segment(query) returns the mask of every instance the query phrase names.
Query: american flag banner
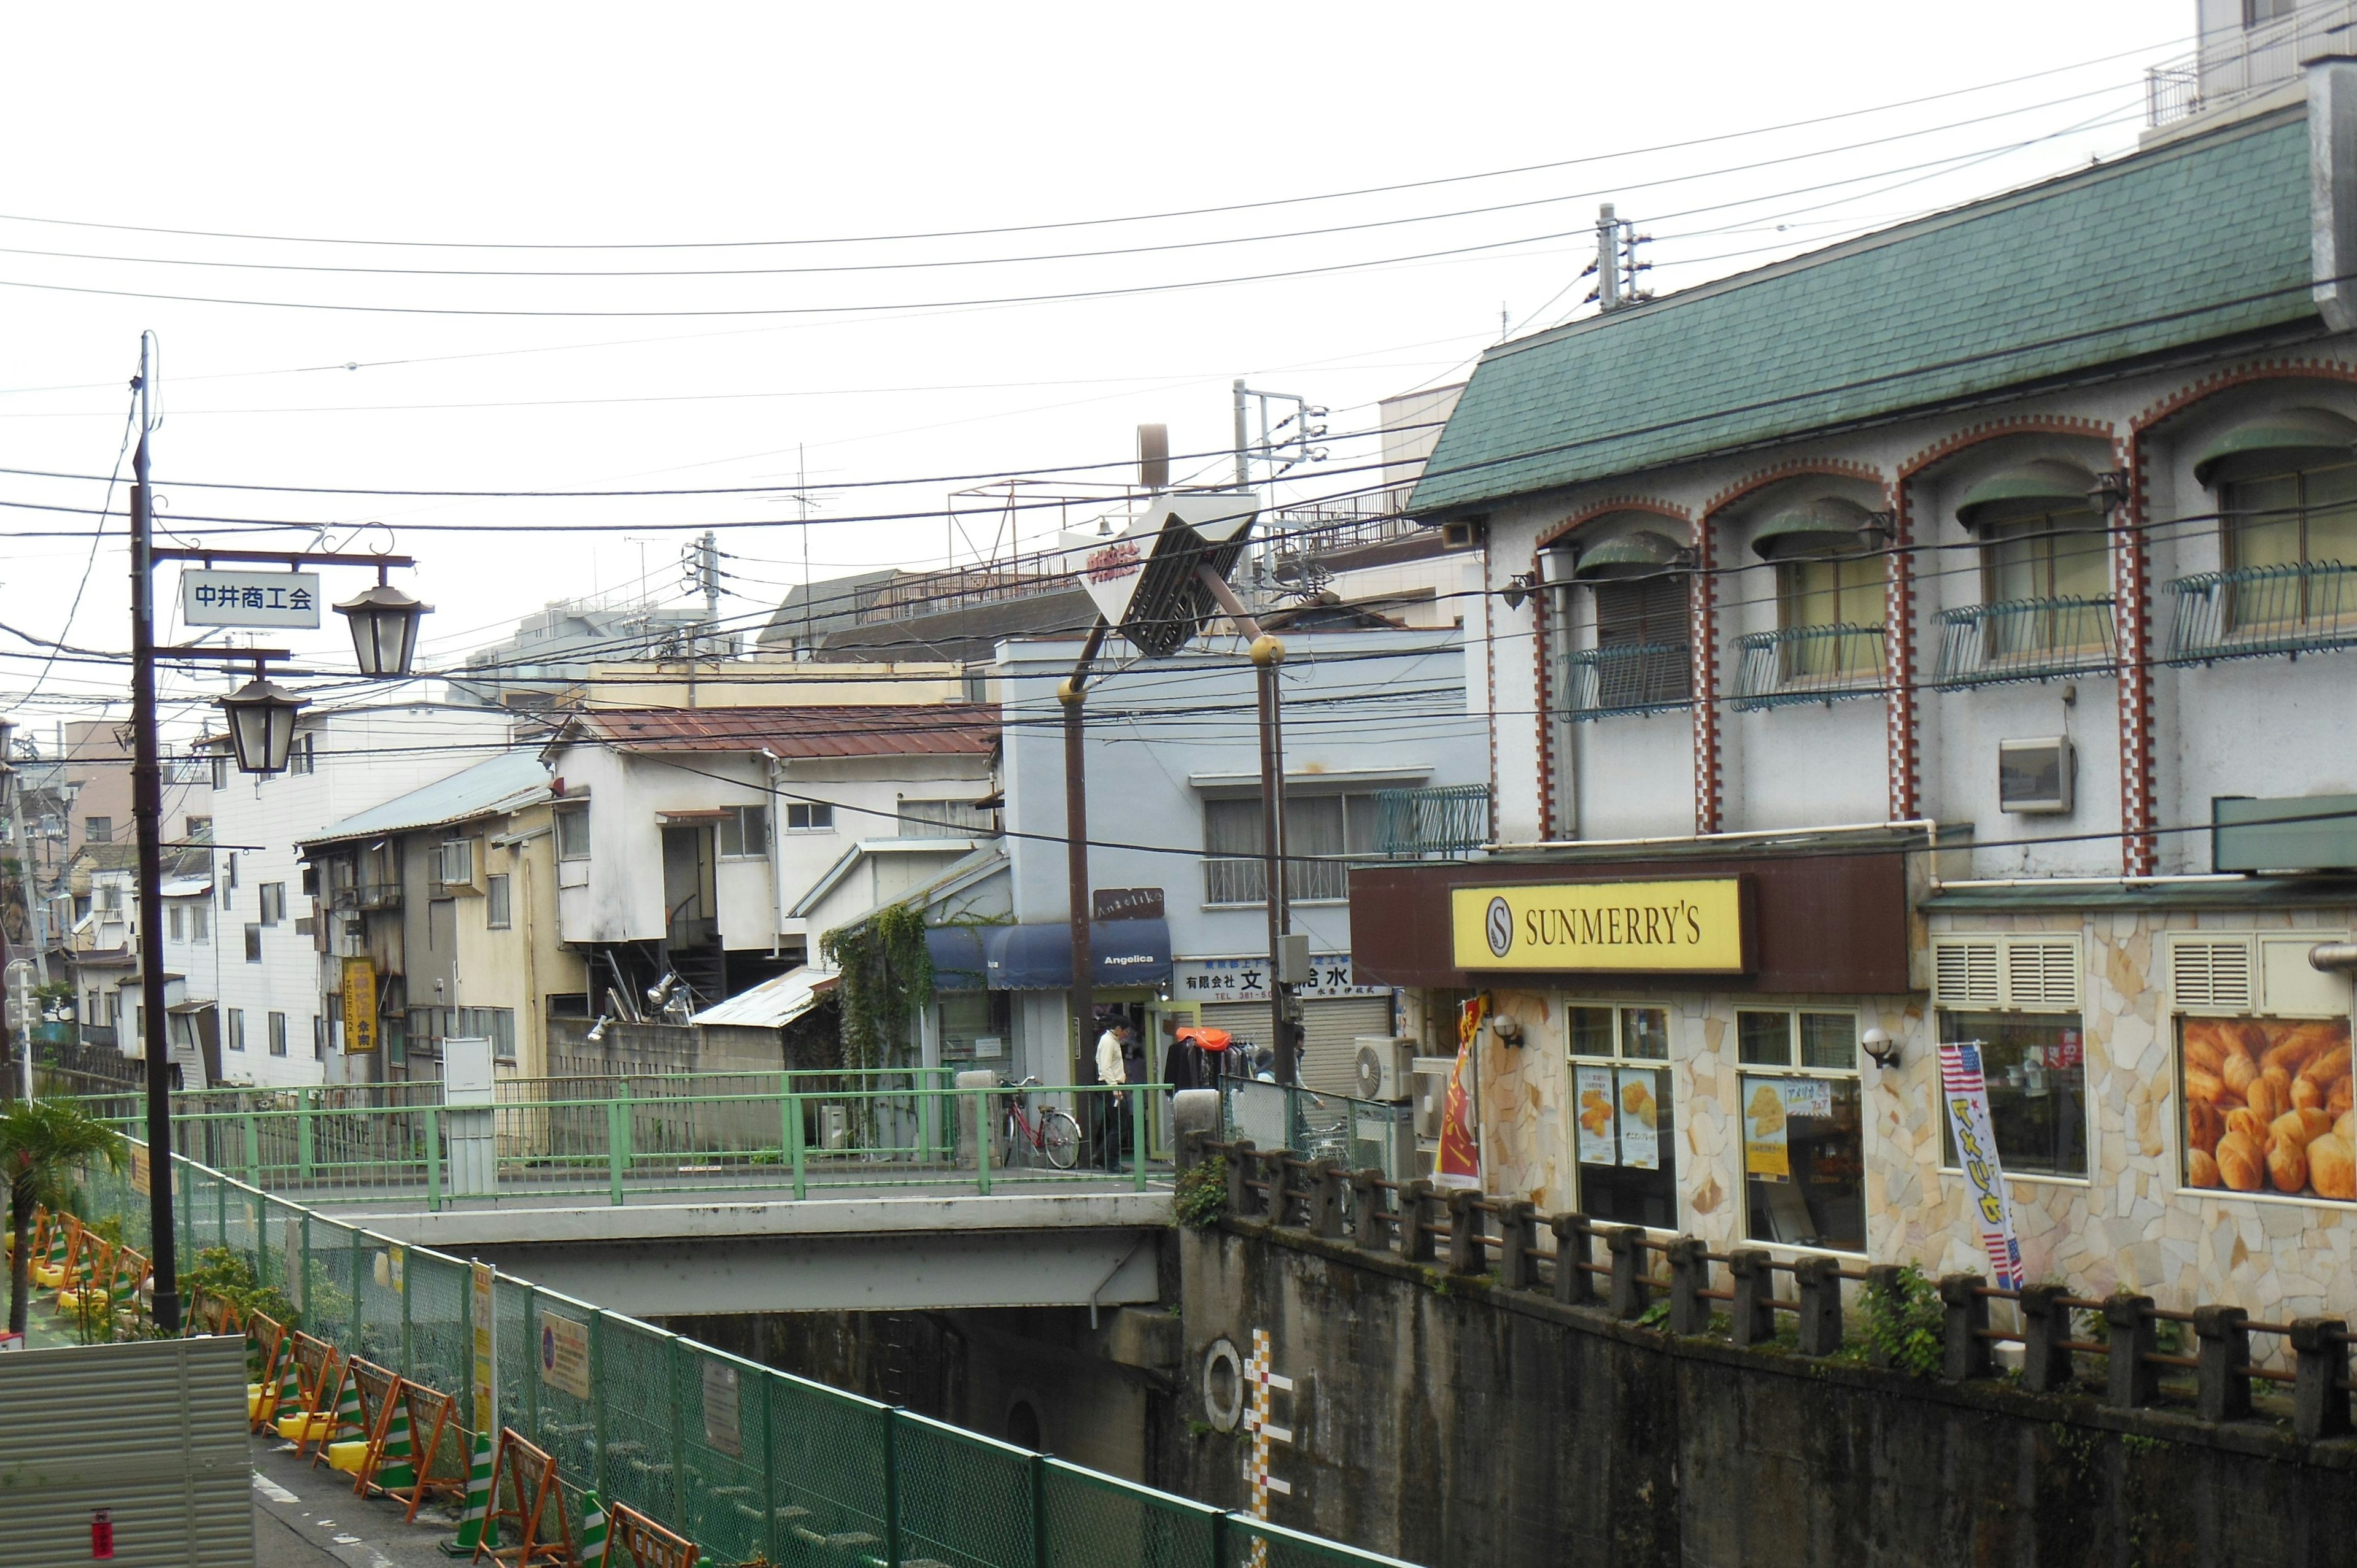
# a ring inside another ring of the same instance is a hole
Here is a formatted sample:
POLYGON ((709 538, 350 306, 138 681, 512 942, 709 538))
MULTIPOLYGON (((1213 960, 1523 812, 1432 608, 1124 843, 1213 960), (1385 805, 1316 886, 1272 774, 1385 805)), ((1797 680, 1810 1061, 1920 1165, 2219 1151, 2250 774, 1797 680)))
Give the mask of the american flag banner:
POLYGON ((1959 1163, 1970 1187, 1970 1197, 1996 1285, 2018 1290, 2026 1282, 1993 1126, 1979 1044, 1950 1041, 1938 1047, 1943 1104, 1959 1163))

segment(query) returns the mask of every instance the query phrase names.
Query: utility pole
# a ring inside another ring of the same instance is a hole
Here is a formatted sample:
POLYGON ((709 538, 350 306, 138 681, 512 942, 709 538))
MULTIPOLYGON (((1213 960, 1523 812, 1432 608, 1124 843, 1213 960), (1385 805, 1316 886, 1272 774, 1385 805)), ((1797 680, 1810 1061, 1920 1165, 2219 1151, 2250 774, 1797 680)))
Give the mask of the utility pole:
POLYGON ((134 384, 139 402, 139 435, 135 452, 130 509, 133 601, 134 812, 137 839, 138 881, 137 895, 142 1031, 146 1059, 146 1118, 154 1323, 166 1334, 177 1334, 182 1326, 173 1217, 173 1176, 166 985, 159 937, 164 924, 161 876, 162 797, 156 698, 156 659, 151 519, 150 450, 156 360, 155 337, 152 332, 142 334, 140 372, 134 384))
POLYGON ((1252 488, 1249 463, 1249 435, 1247 414, 1247 392, 1245 380, 1238 379, 1232 382, 1233 408, 1233 435, 1236 489, 1248 492, 1252 488))
POLYGON ((1611 312, 1621 305, 1621 274, 1619 262, 1620 224, 1616 219, 1614 203, 1600 204, 1596 230, 1598 248, 1596 267, 1598 282, 1596 298, 1600 312, 1611 312))

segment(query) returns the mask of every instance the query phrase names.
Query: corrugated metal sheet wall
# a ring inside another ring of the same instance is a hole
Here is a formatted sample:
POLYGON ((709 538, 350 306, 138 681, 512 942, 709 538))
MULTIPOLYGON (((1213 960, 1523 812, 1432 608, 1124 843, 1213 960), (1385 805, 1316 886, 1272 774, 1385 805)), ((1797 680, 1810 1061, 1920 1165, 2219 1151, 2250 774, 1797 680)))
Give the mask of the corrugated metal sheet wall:
POLYGON ((52 1565, 90 1561, 92 1510, 110 1509, 118 1568, 252 1568, 255 1562, 251 1473, 244 1415, 246 1357, 242 1338, 200 1337, 0 1354, 0 1564, 52 1565))

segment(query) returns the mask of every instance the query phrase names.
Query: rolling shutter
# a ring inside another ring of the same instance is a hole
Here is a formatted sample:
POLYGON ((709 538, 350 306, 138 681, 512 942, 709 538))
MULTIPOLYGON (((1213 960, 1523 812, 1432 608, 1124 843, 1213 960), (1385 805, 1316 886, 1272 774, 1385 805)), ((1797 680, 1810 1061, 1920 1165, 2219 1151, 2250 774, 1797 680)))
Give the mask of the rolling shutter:
POLYGON ((1360 1036, 1387 1036, 1392 1033, 1393 1009, 1389 997, 1308 1000, 1303 1004, 1305 1055, 1301 1071, 1302 1085, 1320 1094, 1353 1095, 1356 1089, 1356 1042, 1360 1036))

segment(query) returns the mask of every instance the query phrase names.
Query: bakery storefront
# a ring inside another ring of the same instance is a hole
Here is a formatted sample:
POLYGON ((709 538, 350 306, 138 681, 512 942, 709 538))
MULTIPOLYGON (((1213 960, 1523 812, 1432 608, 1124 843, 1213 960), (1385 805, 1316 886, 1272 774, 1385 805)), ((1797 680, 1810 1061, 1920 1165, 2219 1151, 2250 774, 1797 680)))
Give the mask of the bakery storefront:
POLYGON ((1910 856, 1896 843, 1866 851, 1747 855, 1663 854, 1637 861, 1572 850, 1538 858, 1362 868, 1352 875, 1352 916, 1360 978, 1405 987, 1437 1051, 1457 999, 1486 990, 1494 1005, 1474 1055, 1485 1186, 1605 1220, 1700 1235, 1717 1245, 1747 1241, 1861 1254, 1870 1251, 1869 1144, 1874 1134, 1867 1044, 1903 1032, 1921 1015, 1910 970, 1910 856))

